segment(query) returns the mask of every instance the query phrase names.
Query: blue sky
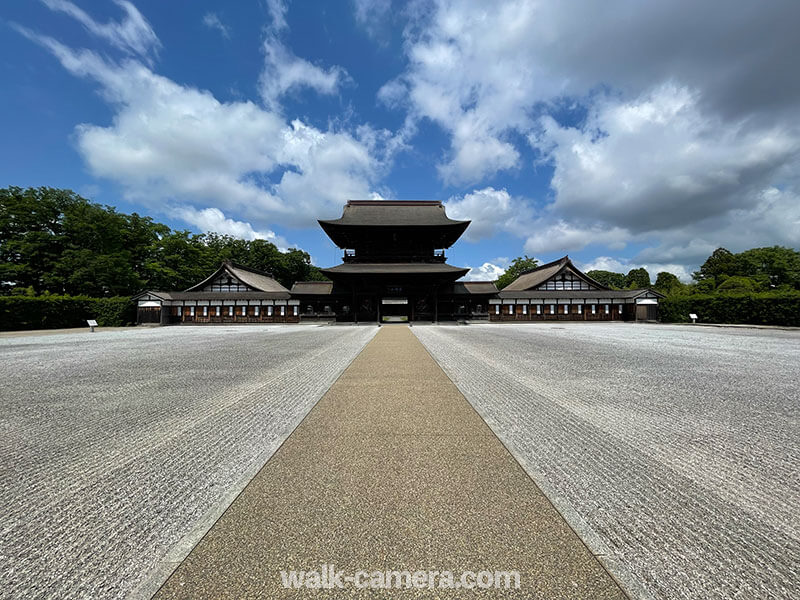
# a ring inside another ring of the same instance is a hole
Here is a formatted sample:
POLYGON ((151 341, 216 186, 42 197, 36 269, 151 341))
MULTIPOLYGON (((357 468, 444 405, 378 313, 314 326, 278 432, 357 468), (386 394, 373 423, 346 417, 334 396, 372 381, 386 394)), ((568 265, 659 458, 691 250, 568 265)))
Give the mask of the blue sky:
POLYGON ((794 24, 800 21, 800 3, 787 0, 765 4, 678 1, 662 5, 631 0, 603 2, 394 2, 387 0, 332 2, 211 2, 14 0, 0 7, 1 122, 6 142, 0 148, 0 185, 65 187, 126 212, 146 214, 173 227, 271 239, 281 247, 299 246, 322 267, 338 263, 340 254, 316 225, 316 219, 335 217, 349 198, 439 199, 446 203, 450 216, 474 220, 466 236, 448 252, 452 264, 472 267, 471 278, 495 278, 513 257, 528 253, 545 262, 567 254, 587 268, 668 270, 684 279, 719 245, 735 251, 763 245, 800 245, 798 186, 800 76, 793 61, 800 51, 794 24))

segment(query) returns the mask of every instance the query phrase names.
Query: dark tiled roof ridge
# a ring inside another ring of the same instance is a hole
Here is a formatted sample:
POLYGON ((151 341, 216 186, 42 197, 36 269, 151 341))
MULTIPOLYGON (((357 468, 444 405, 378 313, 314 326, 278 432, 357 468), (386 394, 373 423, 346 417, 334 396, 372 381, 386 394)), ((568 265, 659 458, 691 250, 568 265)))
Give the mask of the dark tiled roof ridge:
POLYGON ((224 260, 222 264, 229 266, 232 268, 248 271, 252 273, 269 277, 274 279, 274 274, 268 271, 264 271, 240 264, 235 262, 231 260, 224 260))
POLYGON ((438 200, 411 200, 383 199, 381 200, 348 200, 346 205, 351 206, 402 206, 406 205, 411 206, 443 206, 442 202, 438 200))
POLYGON ((558 264, 561 265, 569 263, 572 264, 570 260, 568 254, 563 257, 545 264, 540 265, 531 269, 521 272, 519 276, 526 275, 530 273, 536 272, 536 271, 554 266, 558 264))

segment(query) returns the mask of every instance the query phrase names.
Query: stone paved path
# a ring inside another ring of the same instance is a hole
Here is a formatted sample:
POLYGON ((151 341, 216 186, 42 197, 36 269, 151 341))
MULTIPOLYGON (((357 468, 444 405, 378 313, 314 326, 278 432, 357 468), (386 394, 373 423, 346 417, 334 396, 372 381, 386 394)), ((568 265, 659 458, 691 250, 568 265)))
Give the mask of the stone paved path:
POLYGON ((419 590, 366 593, 353 590, 288 592, 282 588, 280 570, 312 570, 329 563, 346 572, 383 570, 520 571, 521 590, 489 590, 485 597, 536 598, 624 598, 624 594, 489 429, 406 326, 387 326, 371 341, 165 584, 156 597, 161 599, 314 597, 319 598, 376 597, 464 597, 464 591, 419 590))

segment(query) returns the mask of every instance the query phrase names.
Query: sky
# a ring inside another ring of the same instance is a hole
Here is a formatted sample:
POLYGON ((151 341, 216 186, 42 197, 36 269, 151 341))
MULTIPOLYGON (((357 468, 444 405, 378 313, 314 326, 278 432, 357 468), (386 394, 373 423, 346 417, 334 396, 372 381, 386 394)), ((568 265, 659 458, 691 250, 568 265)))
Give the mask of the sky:
POLYGON ((447 252, 451 264, 471 267, 470 279, 495 279, 514 257, 526 254, 546 263, 567 254, 582 268, 625 272, 643 265, 652 275, 669 270, 685 281, 717 246, 736 251, 768 245, 800 246, 800 40, 800 1, 778 0, 766 3, 681 0, 659 3, 635 0, 395 2, 391 0, 214 2, 201 0, 112 0, 9 0, 0 5, 0 186, 69 188, 93 201, 150 216, 175 228, 269 239, 281 248, 300 247, 324 268, 341 262, 341 253, 317 226, 316 219, 338 217, 347 199, 441 199, 452 218, 473 220, 464 237, 447 252))

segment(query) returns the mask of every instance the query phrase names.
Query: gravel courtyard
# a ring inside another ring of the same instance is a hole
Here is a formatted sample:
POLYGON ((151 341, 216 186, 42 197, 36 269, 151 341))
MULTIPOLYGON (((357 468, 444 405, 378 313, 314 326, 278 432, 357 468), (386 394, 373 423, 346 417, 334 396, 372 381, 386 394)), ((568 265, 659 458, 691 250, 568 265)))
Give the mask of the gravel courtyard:
POLYGON ((241 326, 233 327, 178 327, 0 339, 0 456, 2 521, 0 525, 1 598, 122 597, 134 591, 181 539, 221 507, 243 477, 260 467, 377 331, 373 327, 241 326))
POLYGON ((592 547, 623 580, 641 586, 640 591, 657 598, 796 598, 800 584, 800 480, 797 473, 800 462, 800 333, 781 331, 696 328, 660 325, 558 323, 537 325, 481 325, 465 327, 413 327, 414 332, 486 421, 592 547))

